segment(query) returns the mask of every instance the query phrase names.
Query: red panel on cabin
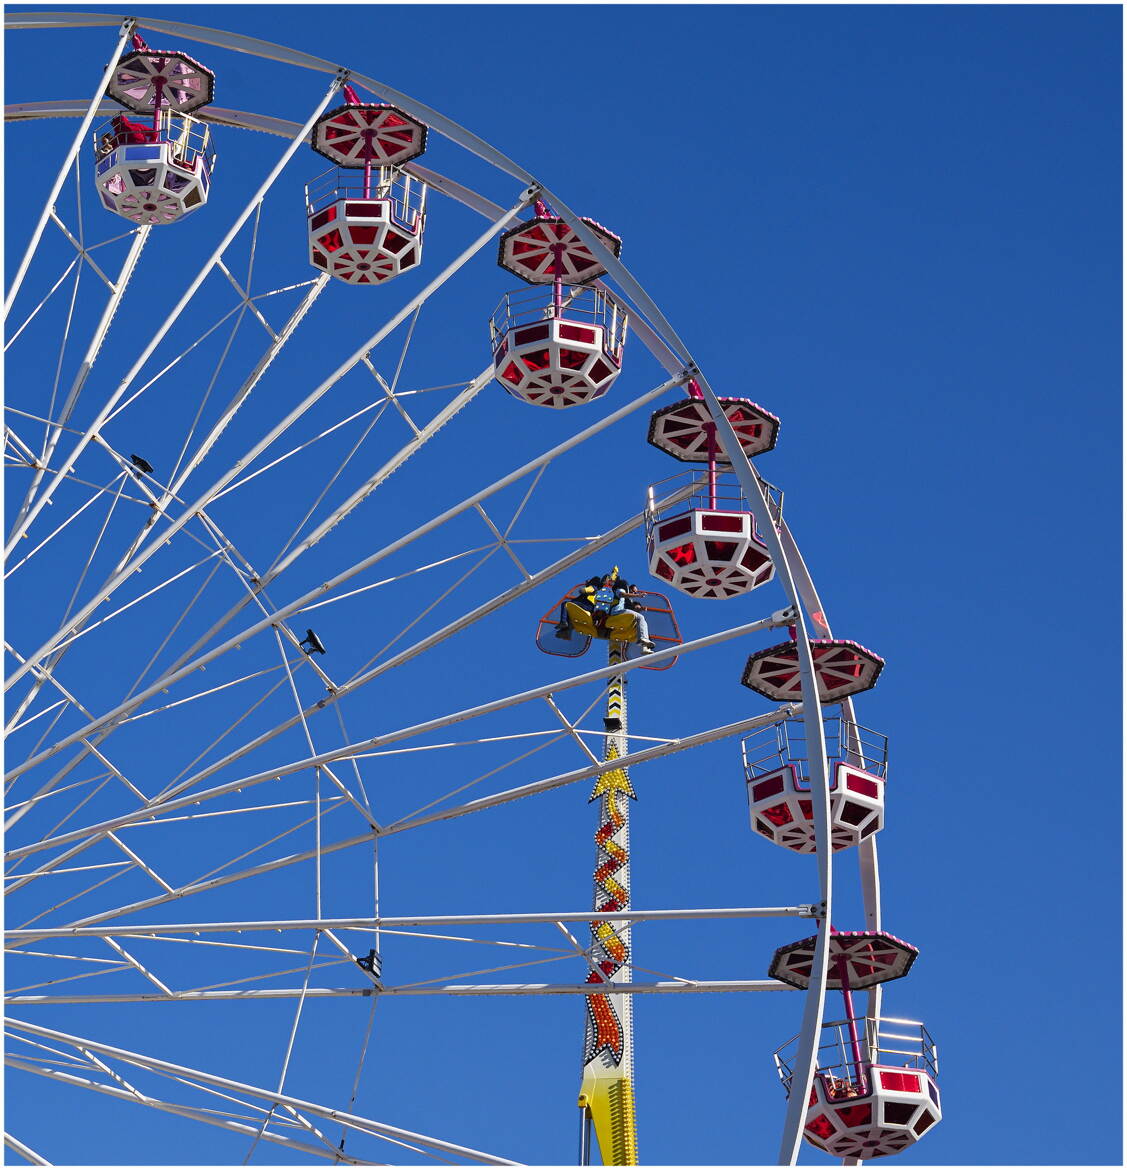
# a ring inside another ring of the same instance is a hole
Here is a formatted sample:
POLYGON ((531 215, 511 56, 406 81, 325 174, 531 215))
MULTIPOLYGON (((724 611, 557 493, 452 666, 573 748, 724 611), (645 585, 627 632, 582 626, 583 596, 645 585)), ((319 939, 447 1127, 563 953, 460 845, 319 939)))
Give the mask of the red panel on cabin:
POLYGON ((864 777, 851 774, 847 774, 846 779, 846 788, 874 798, 878 796, 880 791, 878 784, 874 781, 864 777))
POLYGON ((757 801, 783 791, 785 785, 784 780, 780 775, 757 783, 753 786, 752 791, 753 800, 757 801))
POLYGON ((596 339, 596 334, 594 329, 569 324, 561 323, 559 329, 560 339, 571 340, 589 343, 594 343, 596 339))
POLYGON ((701 530, 724 532, 739 532, 743 530, 744 522, 743 515, 714 513, 709 512, 701 514, 701 530))
POLYGON ((544 339, 549 336, 550 328, 548 324, 541 324, 516 331, 513 338, 514 344, 520 344, 544 339))
POLYGON ((918 1075, 910 1073, 891 1072, 880 1070, 880 1083, 883 1088, 895 1091, 920 1092, 920 1079, 918 1075))

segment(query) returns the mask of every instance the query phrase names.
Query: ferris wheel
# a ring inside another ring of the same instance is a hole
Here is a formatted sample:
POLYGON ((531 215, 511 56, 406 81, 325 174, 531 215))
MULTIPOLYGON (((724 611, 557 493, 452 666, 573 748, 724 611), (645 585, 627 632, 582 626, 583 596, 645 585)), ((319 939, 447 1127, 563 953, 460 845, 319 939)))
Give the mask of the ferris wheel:
POLYGON ((636 248, 449 117, 359 70, 251 38, 178 23, 80 12, 7 16, 29 55, 77 28, 88 40, 65 65, 75 96, 8 106, 11 151, 25 134, 63 154, 56 175, 42 167, 6 301, 8 521, 7 1058, 13 1087, 8 1147, 42 1165, 58 1137, 34 1119, 79 1096, 98 1099, 106 1122, 87 1122, 86 1161, 114 1160, 130 1149, 126 1118, 147 1110, 174 1128, 142 1139, 197 1161, 486 1162, 653 1162, 639 1110, 675 1062, 634 1006, 714 998, 783 1010, 800 990, 797 1034, 774 1051, 777 1101, 756 1105, 785 1165, 808 1144, 850 1162, 900 1153, 941 1120, 936 1049, 923 1024, 883 1013, 882 984, 908 975, 918 950, 883 928, 876 840, 886 826, 887 738, 859 723, 852 699, 877 683, 884 661, 833 630, 773 486, 753 462, 785 442, 783 410, 713 384, 620 256, 636 248), (740 804, 740 847, 763 861, 810 854, 790 904, 756 907, 728 881, 708 886, 710 827, 693 828, 702 792, 645 780, 672 765, 740 804), (744 928, 774 932, 757 965, 717 978, 680 932, 744 928), (835 914, 834 859, 858 859, 860 922, 835 914), (656 903, 637 878, 658 871, 700 901, 656 903), (544 1068, 562 1069, 572 1097, 545 1102, 544 1068), (539 1145, 511 1120, 535 1109, 545 1118, 539 1145), (685 856, 654 857, 655 841, 685 841, 685 856))

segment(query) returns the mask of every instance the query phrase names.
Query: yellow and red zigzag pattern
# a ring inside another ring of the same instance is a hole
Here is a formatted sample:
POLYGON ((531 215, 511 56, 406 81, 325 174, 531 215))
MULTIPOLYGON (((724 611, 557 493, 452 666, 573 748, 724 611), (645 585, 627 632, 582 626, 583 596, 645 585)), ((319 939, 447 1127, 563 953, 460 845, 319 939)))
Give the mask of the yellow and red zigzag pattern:
MULTIPOLYGON (((583 1077, 578 1104, 589 1113, 604 1165, 634 1166, 638 1164, 637 1132, 632 1079, 632 1058, 628 1002, 609 991, 587 995, 588 1023, 583 1077)), ((600 776, 589 800, 601 799, 594 878, 596 911, 610 912, 629 909, 628 800, 636 797, 626 771, 618 766, 600 776)), ((592 959, 601 975, 592 972, 587 981, 591 984, 629 978, 630 951, 628 925, 592 921, 592 959)), ((614 762, 627 750, 625 722, 625 681, 620 675, 609 680, 607 705, 608 733, 605 742, 604 760, 614 762)), ((622 661, 622 647, 611 642, 610 663, 622 661)))
MULTIPOLYGON (((627 864, 629 856, 625 847, 613 839, 626 822, 625 801, 636 797, 625 768, 616 768, 599 776, 590 799, 602 798, 602 818, 595 836, 597 855, 594 877, 596 892, 595 908, 599 913, 629 909, 630 891, 615 877, 627 864)), ((621 1021, 606 994, 586 996, 592 1024, 589 1046, 584 1059, 587 1064, 605 1049, 615 1064, 621 1064, 624 1051, 624 1039, 621 1021)), ((592 935, 597 945, 593 952, 596 965, 606 980, 611 981, 629 961, 629 949, 611 922, 591 922, 592 935)), ((620 718, 622 709, 622 682, 615 678, 608 701, 608 713, 620 718)), ((605 757, 608 761, 618 759, 620 752, 615 737, 607 736, 605 757)), ((599 976, 593 971, 588 977, 588 983, 600 983, 599 976)))

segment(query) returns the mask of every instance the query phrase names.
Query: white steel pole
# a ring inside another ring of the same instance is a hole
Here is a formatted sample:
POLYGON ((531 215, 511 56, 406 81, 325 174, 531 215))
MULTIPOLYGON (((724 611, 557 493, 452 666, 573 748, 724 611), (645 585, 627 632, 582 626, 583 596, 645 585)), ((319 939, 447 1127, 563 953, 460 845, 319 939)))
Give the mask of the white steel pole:
POLYGON ((99 322, 61 410, 49 432, 48 438, 16 520, 18 526, 31 507, 37 489, 48 467, 65 424, 69 419, 86 380, 93 366, 129 283, 151 230, 151 225, 144 225, 137 230, 99 322))
POLYGON ((31 1164, 36 1165, 53 1165, 29 1147, 5 1131, 4 1135, 4 1144, 31 1164))
MULTIPOLYGON (((309 999, 382 996, 401 997, 437 996, 468 997, 543 996, 547 995, 590 996, 592 984, 585 983, 573 984, 516 983, 510 984, 453 984, 429 986, 367 986, 338 988, 307 988, 303 994, 309 999)), ((174 991, 169 996, 145 992, 116 995, 12 995, 5 1000, 7 1006, 50 1006, 106 1003, 209 1002, 293 999, 302 997, 302 988, 271 988, 204 991, 174 991)), ((614 983, 615 995, 653 994, 658 995, 763 992, 795 992, 794 987, 777 980, 681 980, 650 983, 614 983)))
MULTIPOLYGON (((180 656, 169 669, 175 670, 203 647, 260 593, 301 555, 316 545, 328 532, 345 518, 477 395, 492 377, 493 368, 491 364, 384 464, 359 488, 281 561, 262 573, 252 593, 240 599, 180 656)), ((346 690, 356 686, 354 681, 332 692, 333 701, 338 700, 346 690)), ((297 718, 286 727, 297 724, 297 718)))
MULTIPOLYGON (((185 1105, 179 1105, 158 1100, 150 1096, 139 1097, 125 1089, 107 1085, 55 1069, 35 1066, 25 1059, 9 1056, 5 1061, 9 1066, 78 1087, 108 1095, 123 1100, 235 1132, 241 1135, 253 1137, 257 1131, 253 1126, 185 1105)), ((330 1149, 309 1145, 268 1130, 261 1135, 262 1139, 285 1146, 290 1149, 353 1165, 372 1165, 377 1163, 364 1162, 330 1149)))
POLYGON ((389 916, 354 918, 290 920, 249 920, 245 921, 115 925, 102 927, 19 928, 5 931, 4 938, 14 944, 33 939, 60 938, 154 937, 180 933, 198 934, 213 933, 275 932, 286 930, 390 930, 408 927, 502 925, 534 925, 570 922, 638 922, 790 917, 811 917, 815 908, 808 905, 754 908, 746 907, 639 910, 609 912, 587 911, 457 915, 389 916))
POLYGON ((160 497, 152 506, 152 512, 144 528, 114 570, 120 569, 131 557, 149 529, 156 524, 170 500, 176 498, 183 484, 207 455, 304 318, 331 278, 326 274, 321 274, 312 284, 278 334, 273 338, 246 380, 242 383, 210 430, 208 434, 172 483, 165 488, 160 497))
POLYGON ((262 1099, 284 1106, 288 1105, 302 1112, 340 1123, 370 1135, 408 1141, 476 1162, 505 1165, 520 1164, 486 1153, 333 1109, 311 1102, 243 1083, 120 1048, 5 1017, 5 1025, 12 1029, 76 1048, 84 1049, 174 1078, 182 1077, 237 1093, 262 1099))
POLYGON ((98 88, 87 110, 53 185, 8 293, 4 308, 5 322, 13 304, 41 238, 47 222, 54 210, 56 201, 100 105, 103 96, 117 67, 127 40, 132 36, 136 27, 136 20, 128 17, 122 24, 119 39, 103 74, 98 88))

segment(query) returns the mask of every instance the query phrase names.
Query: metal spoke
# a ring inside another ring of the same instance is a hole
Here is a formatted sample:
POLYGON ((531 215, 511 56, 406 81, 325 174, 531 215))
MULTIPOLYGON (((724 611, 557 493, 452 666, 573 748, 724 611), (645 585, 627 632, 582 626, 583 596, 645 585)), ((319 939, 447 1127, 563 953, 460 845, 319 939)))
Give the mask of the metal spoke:
POLYGON ((306 1114, 340 1122, 352 1129, 378 1137, 383 1136, 405 1139, 444 1153, 450 1153, 477 1162, 492 1164, 517 1164, 506 1159, 364 1118, 329 1109, 320 1105, 175 1064, 17 1020, 6 1020, 7 1026, 17 1031, 84 1048, 149 1070, 162 1075, 187 1076, 198 1082, 232 1090, 282 1105, 291 1105, 306 1114))

